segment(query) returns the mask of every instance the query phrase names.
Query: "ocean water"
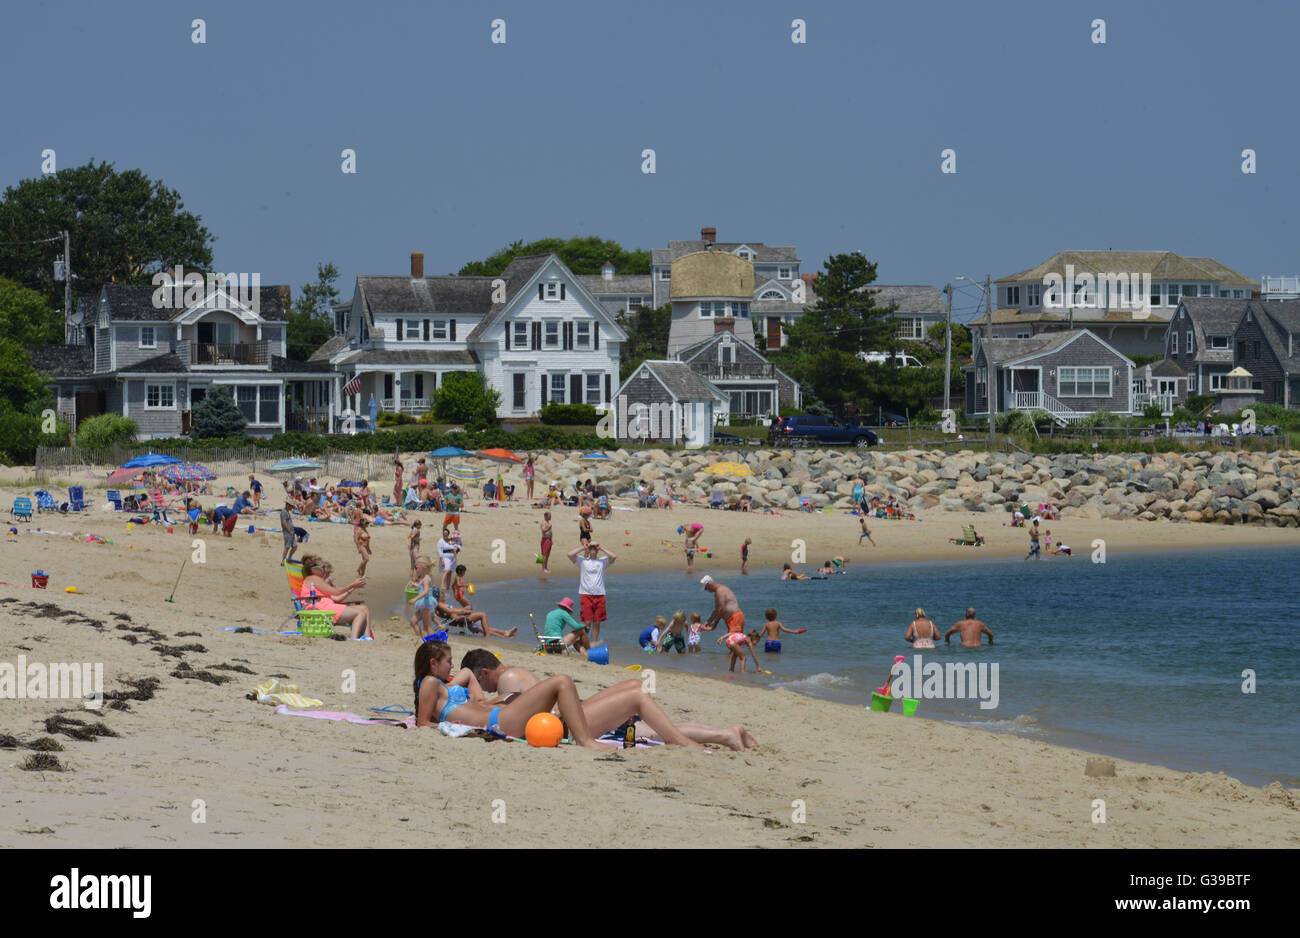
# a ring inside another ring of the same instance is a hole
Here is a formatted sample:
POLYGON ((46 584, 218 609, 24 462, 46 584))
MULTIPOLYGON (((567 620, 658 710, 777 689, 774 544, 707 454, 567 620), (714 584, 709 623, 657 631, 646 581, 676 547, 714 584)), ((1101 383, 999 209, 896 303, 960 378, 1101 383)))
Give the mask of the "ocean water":
MULTIPOLYGON (((751 674, 735 680, 858 705, 869 704, 872 689, 884 683, 897 654, 941 663, 997 665, 997 707, 982 709, 975 688, 966 688, 967 699, 920 699, 917 715, 1190 771, 1222 771, 1251 784, 1300 785, 1300 650, 1295 622, 1300 592, 1299 546, 1287 549, 1181 550, 1164 553, 1108 553, 1105 564, 1094 564, 1083 547, 1074 558, 982 559, 968 549, 945 562, 858 565, 825 580, 779 581, 776 570, 698 567, 695 579, 677 573, 621 574, 616 564, 607 576, 610 621, 601 628, 615 667, 632 663, 726 677, 727 655, 714 641, 721 632, 705 633, 702 653, 648 655, 636 646, 637 635, 659 615, 711 611, 712 599, 698 584, 698 576, 710 572, 735 590, 751 629, 772 606, 788 628, 808 628, 808 634, 783 637, 782 654, 758 654, 771 676, 751 674), (976 650, 954 644, 915 652, 902 638, 918 605, 946 632, 969 604, 992 630, 997 644, 976 650), (1243 693, 1246 671, 1254 672, 1255 692, 1243 693)), ((540 619, 565 594, 577 599, 576 567, 572 574, 484 585, 474 600, 500 626, 522 624, 516 641, 533 648, 528 612, 540 619)))

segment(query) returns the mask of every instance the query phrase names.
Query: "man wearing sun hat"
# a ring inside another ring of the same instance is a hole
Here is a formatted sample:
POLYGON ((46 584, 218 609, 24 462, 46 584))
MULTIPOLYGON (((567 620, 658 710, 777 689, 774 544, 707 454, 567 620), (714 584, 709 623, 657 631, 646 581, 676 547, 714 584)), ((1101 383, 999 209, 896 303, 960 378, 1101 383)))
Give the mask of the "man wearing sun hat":
POLYGON ((567 596, 558 602, 556 607, 547 613, 541 635, 545 638, 561 638, 566 645, 575 645, 579 648, 588 648, 586 626, 576 621, 573 617, 574 607, 573 600, 567 596), (566 635, 564 631, 566 626, 572 631, 566 635))

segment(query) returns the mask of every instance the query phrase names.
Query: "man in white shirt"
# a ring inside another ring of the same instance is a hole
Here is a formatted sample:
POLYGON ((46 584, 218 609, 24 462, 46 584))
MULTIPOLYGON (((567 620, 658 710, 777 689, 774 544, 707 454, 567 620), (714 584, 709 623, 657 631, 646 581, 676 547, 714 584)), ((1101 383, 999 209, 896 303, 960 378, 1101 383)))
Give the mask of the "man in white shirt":
POLYGON ((598 643, 600 623, 606 620, 605 571, 616 560, 616 556, 596 543, 584 544, 567 553, 568 558, 580 569, 580 619, 590 630, 590 642, 593 646, 598 643))

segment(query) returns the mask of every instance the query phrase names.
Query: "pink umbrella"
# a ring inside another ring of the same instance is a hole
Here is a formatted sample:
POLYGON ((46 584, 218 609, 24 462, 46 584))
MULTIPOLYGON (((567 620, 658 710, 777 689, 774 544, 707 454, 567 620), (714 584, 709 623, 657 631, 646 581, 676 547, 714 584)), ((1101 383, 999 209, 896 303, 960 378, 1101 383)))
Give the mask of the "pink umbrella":
POLYGON ((118 486, 143 476, 147 470, 134 467, 132 468, 122 468, 115 471, 108 476, 104 483, 107 486, 118 486))

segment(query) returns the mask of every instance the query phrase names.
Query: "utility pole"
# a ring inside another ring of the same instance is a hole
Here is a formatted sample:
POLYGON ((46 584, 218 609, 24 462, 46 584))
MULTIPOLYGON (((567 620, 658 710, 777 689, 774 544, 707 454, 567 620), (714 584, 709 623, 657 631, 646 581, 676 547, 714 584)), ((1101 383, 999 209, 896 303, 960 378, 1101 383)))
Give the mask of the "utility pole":
MULTIPOLYGON (((995 409, 997 396, 995 390, 996 370, 991 356, 991 344, 986 346, 986 361, 988 368, 988 379, 986 384, 989 394, 989 438, 990 446, 994 438, 995 426, 995 409)), ((987 274, 984 288, 986 301, 987 317, 986 335, 990 343, 993 336, 993 304, 990 285, 991 277, 987 274)))
POLYGON ((947 295, 946 338, 945 347, 944 398, 945 421, 947 417, 946 413, 950 408, 950 395, 951 383, 950 379, 951 367, 952 325, 952 297, 953 289, 952 284, 948 282, 944 291, 947 295))
POLYGON ((64 248, 65 312, 65 342, 71 341, 66 334, 68 324, 72 322, 72 274, 70 248, 70 232, 66 229, 62 232, 64 239, 64 248))

